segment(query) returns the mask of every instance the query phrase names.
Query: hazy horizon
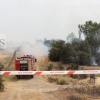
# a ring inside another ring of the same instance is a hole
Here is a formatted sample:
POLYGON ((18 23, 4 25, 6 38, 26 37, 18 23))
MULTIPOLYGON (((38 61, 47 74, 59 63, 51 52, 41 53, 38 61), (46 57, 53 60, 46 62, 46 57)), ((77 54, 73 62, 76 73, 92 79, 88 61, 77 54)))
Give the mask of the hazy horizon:
POLYGON ((36 39, 45 39, 43 38, 52 39, 61 39, 66 40, 67 35, 72 32, 78 37, 78 25, 80 24, 84 24, 86 21, 91 20, 94 22, 95 21, 99 23, 100 21, 100 15, 98 12, 100 8, 100 1, 98 0, 0 0, 0 34, 4 33, 6 36, 7 41, 27 41, 32 42, 36 39))

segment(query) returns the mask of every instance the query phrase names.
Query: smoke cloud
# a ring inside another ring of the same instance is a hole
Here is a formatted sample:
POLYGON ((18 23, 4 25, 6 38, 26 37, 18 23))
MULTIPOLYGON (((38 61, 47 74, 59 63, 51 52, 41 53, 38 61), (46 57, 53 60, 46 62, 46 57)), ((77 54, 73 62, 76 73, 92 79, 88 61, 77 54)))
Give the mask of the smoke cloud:
POLYGON ((22 54, 25 55, 32 55, 36 57, 36 58, 39 57, 48 56, 48 48, 42 43, 38 43, 36 42, 33 44, 22 43, 21 47, 20 48, 20 52, 24 53, 22 54))

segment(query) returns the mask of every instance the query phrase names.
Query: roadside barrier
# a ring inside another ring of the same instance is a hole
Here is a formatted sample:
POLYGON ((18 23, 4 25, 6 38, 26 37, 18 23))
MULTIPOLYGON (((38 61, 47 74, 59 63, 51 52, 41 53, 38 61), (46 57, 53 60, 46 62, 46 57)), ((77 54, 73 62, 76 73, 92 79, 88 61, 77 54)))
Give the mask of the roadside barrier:
POLYGON ((72 74, 100 74, 100 70, 69 70, 67 71, 0 71, 0 75, 60 75, 63 74, 61 75, 72 74))

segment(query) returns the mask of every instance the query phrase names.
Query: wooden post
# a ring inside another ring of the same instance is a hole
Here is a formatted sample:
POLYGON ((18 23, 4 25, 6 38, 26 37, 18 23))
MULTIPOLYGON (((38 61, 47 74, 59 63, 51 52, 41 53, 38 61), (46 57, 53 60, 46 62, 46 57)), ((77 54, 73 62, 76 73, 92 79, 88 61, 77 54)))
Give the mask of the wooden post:
POLYGON ((95 84, 95 73, 94 75, 94 86, 95 84))
POLYGON ((90 82, 95 85, 95 74, 90 74, 90 82))

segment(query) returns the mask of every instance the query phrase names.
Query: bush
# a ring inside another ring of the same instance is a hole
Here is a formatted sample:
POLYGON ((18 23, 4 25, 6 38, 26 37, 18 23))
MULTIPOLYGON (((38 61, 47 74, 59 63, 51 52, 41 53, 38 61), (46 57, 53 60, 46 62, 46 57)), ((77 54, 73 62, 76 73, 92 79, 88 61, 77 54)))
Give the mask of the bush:
POLYGON ((48 81, 51 83, 56 82, 58 82, 58 78, 56 78, 48 77, 48 81))
MULTIPOLYGON (((75 74, 77 75, 70 75, 71 78, 78 79, 85 79, 89 76, 86 74, 79 74, 81 75, 75 74)), ((69 70, 69 69, 72 70, 78 70, 79 68, 79 66, 75 64, 73 64, 66 69, 69 70)))
POLYGON ((82 87, 77 87, 73 88, 77 93, 82 94, 86 94, 91 96, 92 97, 96 97, 96 98, 100 97, 100 86, 92 86, 94 87, 88 86, 84 86, 86 87, 80 86, 82 87))
POLYGON ((56 69, 61 70, 63 69, 62 63, 59 62, 55 67, 56 69))
POLYGON ((61 80, 57 82, 57 84, 62 85, 68 85, 68 84, 65 79, 61 79, 61 80))
MULTIPOLYGON (((67 100, 84 100, 82 98, 76 95, 71 94, 71 96, 70 94, 67 98, 67 100)), ((86 100, 86 98, 84 99, 86 100)))
POLYGON ((84 65, 90 64, 91 56, 89 53, 84 52, 80 51, 82 52, 79 52, 78 56, 79 60, 79 64, 84 65))
POLYGON ((62 51, 64 48, 65 41, 61 40, 57 40, 57 41, 53 43, 49 51, 49 59, 52 61, 60 61, 60 59, 62 56, 62 51))
POLYGON ((53 64, 51 62, 47 67, 47 71, 48 71, 52 70, 53 66, 53 64))
POLYGON ((89 76, 86 74, 80 74, 79 77, 79 79, 85 79, 89 76))
POLYGON ((49 59, 52 61, 60 61, 60 50, 57 48, 52 47, 50 51, 48 52, 50 52, 49 55, 49 59))
POLYGON ((0 76, 0 91, 3 91, 4 89, 4 84, 3 83, 4 81, 1 75, 0 76))
MULTIPOLYGON (((3 91, 4 89, 4 84, 3 83, 4 81, 1 74, 0 77, 0 91, 3 91)), ((0 63, 0 71, 2 71, 2 70, 4 67, 5 66, 0 63)))
POLYGON ((61 79, 54 77, 48 77, 48 82, 53 83, 55 83, 61 85, 68 85, 68 84, 65 79, 61 79))
POLYGON ((4 68, 4 65, 0 63, 0 70, 1 72, 4 68))
POLYGON ((75 79, 79 78, 78 75, 70 75, 71 78, 75 79))
MULTIPOLYGON (((78 70, 79 66, 75 64, 70 65, 67 69, 68 70, 78 70)), ((74 78, 74 79, 78 78, 78 75, 70 75, 70 77, 74 78)))
POLYGON ((75 64, 70 65, 67 69, 68 70, 78 70, 79 66, 75 64))
POLYGON ((86 74, 78 74, 76 75, 70 75, 71 78, 78 79, 85 79, 89 76, 86 74))

